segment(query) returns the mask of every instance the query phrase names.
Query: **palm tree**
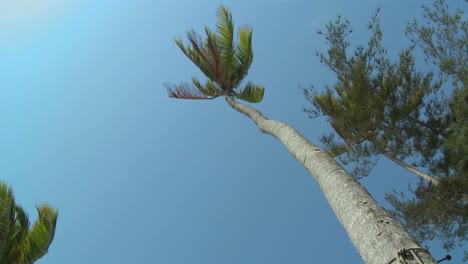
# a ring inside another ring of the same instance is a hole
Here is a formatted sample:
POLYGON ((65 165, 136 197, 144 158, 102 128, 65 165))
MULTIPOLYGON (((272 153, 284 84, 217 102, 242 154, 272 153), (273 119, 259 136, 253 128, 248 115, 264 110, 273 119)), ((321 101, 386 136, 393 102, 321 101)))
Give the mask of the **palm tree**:
POLYGON ((254 103, 260 102, 263 97, 264 87, 249 83, 239 92, 235 92, 247 73, 253 58, 252 47, 252 32, 250 28, 244 27, 239 29, 238 43, 234 46, 234 26, 231 14, 226 7, 221 6, 218 11, 218 20, 216 34, 205 27, 207 38, 202 42, 200 37, 194 31, 188 32, 189 45, 184 46, 181 40, 176 40, 177 44, 189 59, 194 62, 209 79, 204 86, 196 79, 192 79, 194 86, 187 84, 175 85, 165 84, 170 97, 184 99, 212 99, 223 95, 231 107, 250 118, 262 132, 272 135, 281 141, 290 152, 313 176, 321 188, 330 205, 349 235, 351 240, 366 263, 378 264, 389 263, 398 263, 399 259, 404 259, 408 263, 436 263, 427 250, 423 249, 409 233, 383 208, 377 203, 361 185, 325 152, 307 140, 288 124, 275 120, 268 119, 257 110, 249 106, 238 103, 234 98, 254 103))
POLYGON ((230 12, 227 8, 221 7, 218 12, 217 35, 205 26, 207 38, 203 43, 198 33, 192 31, 187 33, 189 41, 191 45, 185 47, 180 39, 176 39, 176 43, 187 57, 209 78, 206 84, 202 85, 197 78, 191 79, 197 90, 187 84, 175 85, 165 84, 170 96, 174 98, 191 99, 213 99, 220 96, 235 97, 242 100, 253 103, 258 103, 263 99, 264 89, 262 86, 249 83, 239 92, 235 91, 247 74, 253 59, 252 44, 252 33, 251 29, 247 27, 239 28, 238 45, 233 45, 234 31, 234 25, 230 12))
POLYGON ((54 237, 58 214, 57 210, 46 204, 37 207, 39 218, 30 229, 28 217, 21 206, 17 205, 11 188, 5 182, 0 182, 0 263, 17 264, 29 264, 34 262, 45 255, 54 237))

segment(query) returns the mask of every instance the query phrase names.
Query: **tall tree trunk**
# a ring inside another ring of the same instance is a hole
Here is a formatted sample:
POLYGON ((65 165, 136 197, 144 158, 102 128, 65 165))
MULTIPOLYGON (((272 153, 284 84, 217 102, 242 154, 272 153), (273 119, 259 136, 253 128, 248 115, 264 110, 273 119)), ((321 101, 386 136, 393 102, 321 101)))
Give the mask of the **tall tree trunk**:
POLYGON ((272 135, 281 141, 293 156, 308 170, 318 183, 330 205, 366 264, 413 263, 428 263, 435 264, 436 262, 426 250, 422 248, 414 238, 383 208, 378 204, 362 186, 325 152, 307 140, 288 124, 275 120, 270 120, 263 116, 258 110, 236 102, 230 97, 226 96, 226 100, 231 107, 250 118, 257 125, 261 132, 272 135), (405 262, 398 262, 404 259, 405 262), (420 261, 415 258, 420 258, 420 261))
POLYGON ((424 173, 410 165, 397 158, 393 157, 391 154, 387 153, 383 154, 389 159, 405 169, 419 177, 437 186, 439 182, 438 180, 429 175, 424 173))

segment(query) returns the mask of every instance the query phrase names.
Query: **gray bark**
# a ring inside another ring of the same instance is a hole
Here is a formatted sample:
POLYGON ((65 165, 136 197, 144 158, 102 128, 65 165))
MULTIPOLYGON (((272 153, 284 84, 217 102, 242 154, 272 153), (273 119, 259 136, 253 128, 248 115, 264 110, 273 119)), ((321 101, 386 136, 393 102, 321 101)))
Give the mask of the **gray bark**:
POLYGON ((405 169, 421 178, 427 181, 432 182, 432 184, 437 185, 439 184, 439 181, 431 176, 422 172, 408 164, 398 159, 387 153, 383 154, 389 159, 394 162, 396 163, 405 169))
POLYGON ((436 262, 426 250, 422 248, 400 223, 395 220, 385 209, 380 206, 362 186, 325 152, 307 140, 288 124, 275 120, 269 120, 258 111, 250 107, 236 102, 231 98, 226 96, 227 101, 231 107, 250 118, 257 125, 261 132, 271 135, 280 140, 289 151, 311 174, 319 185, 325 196, 365 263, 369 264, 412 263, 428 263, 435 264, 436 262), (417 260, 415 256, 419 256, 421 261, 417 260))

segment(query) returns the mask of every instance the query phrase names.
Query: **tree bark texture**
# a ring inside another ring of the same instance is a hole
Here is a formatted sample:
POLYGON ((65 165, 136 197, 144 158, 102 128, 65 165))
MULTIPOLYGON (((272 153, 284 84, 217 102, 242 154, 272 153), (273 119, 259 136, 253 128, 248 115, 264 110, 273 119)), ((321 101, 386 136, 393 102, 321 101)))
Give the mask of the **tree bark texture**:
POLYGON ((293 128, 287 124, 276 120, 270 120, 263 116, 258 110, 236 102, 230 97, 226 96, 226 100, 231 107, 250 118, 258 127, 261 132, 271 135, 280 140, 294 157, 310 172, 319 185, 330 205, 366 264, 412 263, 428 263, 435 264, 436 262, 426 250, 421 247, 418 243, 405 229, 402 225, 398 222, 382 207, 375 201, 367 191, 334 160, 325 152, 318 147, 314 145, 301 135, 293 128), (418 261, 415 255, 419 256, 422 262, 418 261))

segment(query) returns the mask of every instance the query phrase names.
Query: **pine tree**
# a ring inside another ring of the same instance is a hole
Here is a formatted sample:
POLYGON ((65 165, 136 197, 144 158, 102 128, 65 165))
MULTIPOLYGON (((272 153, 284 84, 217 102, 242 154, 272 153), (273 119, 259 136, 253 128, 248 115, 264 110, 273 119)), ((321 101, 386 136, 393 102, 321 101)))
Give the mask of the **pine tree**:
POLYGON ((329 153, 334 157, 338 157, 345 165, 354 164, 353 176, 360 177, 367 176, 380 157, 384 156, 420 177, 421 181, 415 189, 410 189, 414 196, 409 198, 402 193, 393 192, 385 196, 393 206, 392 213, 422 242, 437 238, 442 240, 447 251, 468 241, 468 120, 468 95, 467 91, 468 75, 468 22, 464 19, 461 9, 451 13, 443 0, 435 0, 433 8, 423 7, 426 20, 422 24, 415 21, 408 25, 407 33, 414 44, 400 53, 398 62, 391 62, 381 44, 382 33, 377 13, 369 24, 372 36, 366 46, 357 47, 351 54, 347 37, 351 31, 349 22, 340 18, 328 24, 325 33, 321 32, 330 46, 327 54, 318 53, 319 58, 337 77, 336 84, 322 93, 313 88, 304 90, 305 97, 311 102, 312 107, 304 110, 312 117, 326 115, 335 133, 322 137, 322 142, 329 153), (412 53, 417 48, 423 48, 427 63, 433 63, 436 73, 417 71, 412 53))

